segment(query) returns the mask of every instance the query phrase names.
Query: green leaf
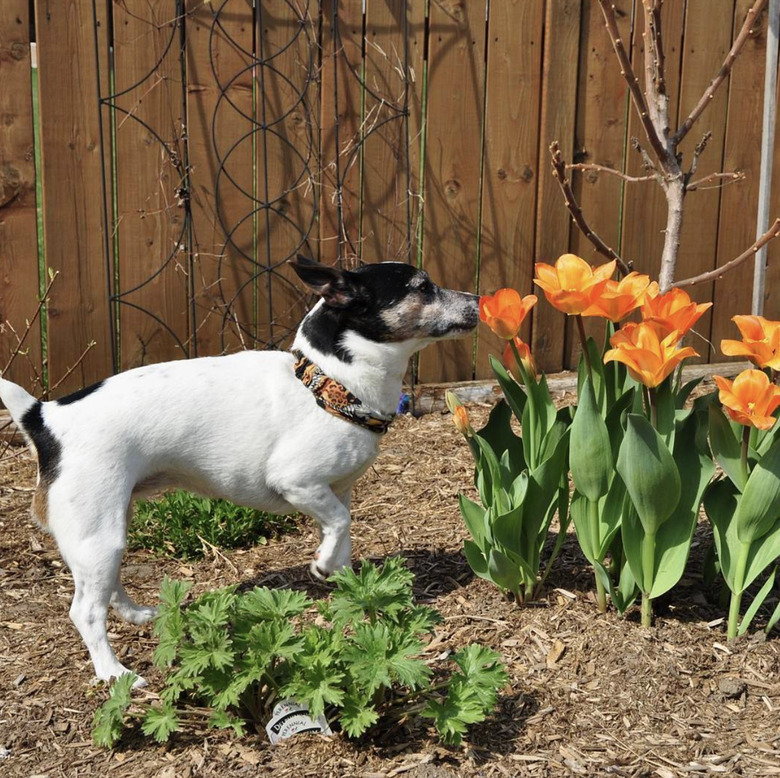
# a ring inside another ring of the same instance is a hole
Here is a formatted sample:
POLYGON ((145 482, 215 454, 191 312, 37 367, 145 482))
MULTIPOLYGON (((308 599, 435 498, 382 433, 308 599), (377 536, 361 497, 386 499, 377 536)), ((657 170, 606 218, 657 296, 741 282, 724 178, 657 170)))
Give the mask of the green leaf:
POLYGON ((520 570, 506 555, 496 548, 491 548, 488 558, 488 572, 490 579, 501 588, 513 592, 516 596, 519 592, 520 570))
POLYGON ((232 729, 235 735, 242 736, 246 733, 246 724, 241 718, 232 715, 223 710, 215 710, 210 717, 208 722, 209 726, 218 729, 232 729))
POLYGON ((705 376, 700 376, 687 382, 679 389, 674 394, 675 409, 683 409, 685 403, 694 389, 700 384, 704 377, 705 376))
MULTIPOLYGON (((464 540, 464 553, 471 569, 477 576, 489 580, 491 580, 488 570, 488 563, 485 554, 480 547, 470 540, 464 540)), ((489 553, 489 549, 486 549, 486 553, 489 553)))
POLYGON ((736 484, 728 478, 720 478, 709 485, 705 491, 703 500, 705 511, 712 526, 718 561, 722 575, 730 589, 734 591, 735 583, 734 576, 739 544, 736 534, 733 518, 737 509, 739 492, 736 484))
MULTIPOLYGON (((477 431, 478 435, 489 444, 491 448, 500 459, 507 452, 511 468, 515 472, 521 472, 525 467, 522 439, 514 433, 511 427, 512 410, 508 403, 502 399, 491 410, 487 423, 477 431)), ((520 394, 524 395, 521 389, 520 394)))
POLYGON ((354 692, 346 696, 340 712, 339 720, 344 730, 350 738, 356 738, 363 734, 379 720, 378 712, 365 695, 359 695, 354 692))
POLYGON ((629 414, 627 418, 627 431, 618 457, 617 470, 622 478, 646 533, 655 534, 663 523, 671 516, 679 501, 681 488, 680 477, 674 459, 662 439, 645 418, 637 414, 629 414))
POLYGON ((577 490, 590 500, 595 502, 608 491, 611 475, 614 469, 612 459, 609 435, 606 424, 601 416, 590 379, 586 378, 583 385, 570 433, 570 470, 577 490))
POLYGON ((609 593, 610 597, 618 612, 622 616, 635 601, 640 591, 632 571, 628 564, 623 565, 618 586, 615 586, 607 570, 601 562, 595 561, 593 565, 596 573, 599 577, 604 587, 609 593))
POLYGON ((527 400, 527 396, 525 392, 509 373, 499 360, 491 355, 489 359, 493 371, 509 406, 517 419, 521 421, 527 400))
POLYGON ((459 745, 469 725, 483 721, 487 714, 476 692, 463 677, 456 674, 452 678, 449 686, 447 695, 442 702, 430 699, 420 714, 433 719, 435 727, 446 744, 459 745))
POLYGON ((93 719, 92 737, 95 744, 101 747, 111 747, 120 739, 124 726, 124 715, 131 702, 132 688, 139 676, 132 673, 127 673, 116 679, 112 685, 109 698, 95 713, 93 719))
POLYGON ((267 587, 258 587, 242 596, 239 607, 240 614, 256 620, 290 619, 300 614, 312 605, 312 601, 302 592, 289 589, 271 589, 267 587))
POLYGON ((777 567, 772 572, 767 580, 755 596, 751 604, 743 616, 740 622, 737 634, 741 636, 746 633, 753 619, 771 590, 774 584, 777 567))
POLYGON ((767 635, 771 632, 774 627, 780 623, 780 603, 779 601, 776 607, 769 619, 765 628, 765 632, 767 635))
POLYGON ((720 408, 715 402, 709 406, 709 437, 713 455, 720 466, 735 485, 742 491, 746 485, 742 470, 741 459, 741 442, 735 437, 731 426, 720 408))
POLYGON ((492 523, 492 533, 494 542, 502 546, 504 550, 509 551, 521 556, 523 555, 523 540, 522 533, 523 517, 524 513, 522 503, 516 508, 506 513, 500 515, 495 518, 492 523))
POLYGON ((154 707, 150 707, 145 717, 141 727, 144 734, 151 736, 159 743, 166 742, 172 733, 180 729, 180 722, 173 707, 165 704, 160 708, 154 707))
POLYGON ((467 681, 472 686, 475 693, 484 707, 488 710, 495 705, 498 691, 508 682, 508 675, 501 662, 501 655, 492 649, 478 644, 470 644, 456 653, 453 657, 453 661, 458 665, 467 681))
POLYGON ((778 440, 757 463, 750 474, 744 488, 735 519, 738 537, 742 542, 751 543, 768 532, 780 515, 780 440, 778 440))
POLYGON ((486 510, 479 504, 470 500, 461 493, 458 497, 461 515, 473 539, 480 547, 484 547, 486 536, 486 510))
POLYGON ((296 672, 290 681, 281 688, 280 693, 283 697, 291 697, 308 706, 311 716, 315 718, 324 713, 325 704, 341 705, 345 697, 343 685, 345 677, 343 673, 330 666, 317 661, 306 667, 298 667, 296 672))

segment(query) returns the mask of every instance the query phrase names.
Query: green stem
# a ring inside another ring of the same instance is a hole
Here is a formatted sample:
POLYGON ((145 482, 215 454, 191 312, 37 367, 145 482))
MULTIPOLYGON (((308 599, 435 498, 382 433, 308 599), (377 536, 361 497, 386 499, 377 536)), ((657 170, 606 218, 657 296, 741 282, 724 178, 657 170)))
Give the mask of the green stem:
POLYGON ((657 430, 658 428, 658 408, 656 390, 654 387, 648 389, 648 398, 650 413, 650 419, 652 427, 657 430))
MULTIPOLYGON (((598 503, 594 501, 588 500, 588 517, 591 540, 594 555, 596 555, 600 545, 598 503)), ((606 613, 607 607, 606 591, 597 572, 594 569, 594 574, 599 612, 606 613)), ((596 560, 601 562, 602 560, 596 560)))
POLYGON ((750 424, 743 427, 742 445, 741 448, 741 467, 743 479, 743 484, 746 484, 749 474, 748 458, 751 428, 750 424))
POLYGON ((727 632, 727 636, 730 640, 736 637, 739 625, 741 601, 744 589, 744 580, 751 543, 741 543, 736 562, 734 581, 734 588, 731 594, 727 632))
POLYGON ((644 579, 644 584, 642 588, 641 622, 643 626, 651 626, 652 622, 652 601, 650 595, 652 588, 654 576, 656 537, 655 532, 646 534, 642 544, 642 567, 644 579))
POLYGON ((588 376, 592 380, 592 371, 590 357, 587 342, 587 338, 581 314, 577 314, 575 317, 582 346, 582 350, 588 376))
POLYGON ((537 411, 534 401, 534 393, 530 388, 530 383, 533 379, 527 372, 524 367, 514 339, 514 337, 510 342, 522 380, 526 388, 527 403, 529 404, 529 414, 530 428, 528 432, 530 440, 529 451, 531 455, 528 463, 532 470, 537 464, 537 452, 541 450, 541 442, 537 440, 537 411))

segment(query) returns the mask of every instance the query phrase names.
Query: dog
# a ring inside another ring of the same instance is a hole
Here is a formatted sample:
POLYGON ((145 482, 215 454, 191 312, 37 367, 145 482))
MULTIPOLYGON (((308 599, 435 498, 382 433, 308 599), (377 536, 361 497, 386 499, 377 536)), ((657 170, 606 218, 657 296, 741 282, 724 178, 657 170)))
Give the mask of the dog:
POLYGON ((321 542, 309 569, 321 580, 351 563, 350 504, 352 486, 377 457, 380 438, 394 416, 410 356, 433 341, 469 335, 478 324, 478 296, 438 287, 425 272, 403 263, 385 262, 345 271, 300 256, 290 263, 303 283, 320 298, 301 323, 290 351, 246 351, 229 355, 161 363, 135 368, 55 401, 41 402, 14 383, 0 378, 0 397, 37 456, 38 476, 32 506, 33 517, 53 535, 74 579, 74 594, 69 614, 89 652, 97 679, 106 680, 130 672, 116 657, 107 639, 106 620, 110 604, 125 621, 141 625, 156 616, 155 608, 136 604, 122 587, 120 570, 134 498, 164 489, 181 488, 274 513, 299 512, 311 516, 319 525, 321 542))

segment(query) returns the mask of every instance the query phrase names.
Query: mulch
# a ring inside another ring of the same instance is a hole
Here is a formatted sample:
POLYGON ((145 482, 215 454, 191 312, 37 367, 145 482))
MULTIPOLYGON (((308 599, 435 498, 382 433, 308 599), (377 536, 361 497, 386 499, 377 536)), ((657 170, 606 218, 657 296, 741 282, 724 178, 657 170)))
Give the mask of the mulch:
MULTIPOLYGON (((392 777, 611 775, 670 777, 691 774, 780 775, 780 638, 764 640, 763 633, 728 643, 717 593, 703 588, 698 569, 710 535, 704 523, 697 532, 688 576, 658 607, 655 627, 642 629, 635 609, 625 616, 597 613, 590 569, 570 536, 539 602, 522 608, 504 598, 494 586, 473 576, 460 551, 466 531, 457 511, 457 493, 473 494, 471 454, 446 415, 435 413, 419 418, 403 417, 391 428, 378 461, 357 485, 353 503, 354 558, 403 554, 416 575, 416 596, 443 614, 431 656, 477 641, 501 651, 511 677, 494 716, 474 729, 459 749, 440 745, 425 721, 383 729, 377 737, 351 741, 339 734, 330 737, 302 735, 272 747, 261 734, 237 739, 226 733, 202 730, 177 734, 163 747, 130 732, 113 751, 93 746, 90 733, 93 713, 108 695, 105 686, 93 683, 88 656, 67 615, 73 584, 52 540, 29 519, 29 507, 35 476, 33 460, 23 448, 10 449, 0 461, 0 776, 142 776, 166 778, 251 775, 392 777)), ((127 589, 139 602, 154 603, 163 574, 194 580, 194 593, 233 583, 296 587, 320 597, 328 590, 310 580, 306 569, 317 540, 311 523, 301 522, 298 531, 249 549, 213 554, 201 561, 183 563, 139 551, 128 552, 123 570, 127 589)), ((150 662, 155 643, 150 626, 134 627, 109 616, 110 638, 122 661, 147 677, 152 691, 161 678, 150 662)), ((485 418, 487 406, 469 408, 475 419, 485 418)))

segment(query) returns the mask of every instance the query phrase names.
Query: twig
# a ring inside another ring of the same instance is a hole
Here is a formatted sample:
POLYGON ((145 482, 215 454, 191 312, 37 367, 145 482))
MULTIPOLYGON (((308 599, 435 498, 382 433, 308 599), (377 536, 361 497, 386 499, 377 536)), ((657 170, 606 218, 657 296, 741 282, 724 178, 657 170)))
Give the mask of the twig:
POLYGON ((723 275, 757 253, 759 249, 780 235, 780 219, 778 217, 768 231, 755 241, 755 243, 739 256, 720 267, 693 277, 671 283, 671 287, 678 287, 692 286, 699 283, 721 279, 723 275))
POLYGON ((663 0, 652 0, 653 4, 648 16, 650 23, 650 30, 652 37, 656 58, 655 75, 658 93, 666 95, 665 69, 665 56, 661 31, 661 7, 663 0))
POLYGON ((55 390, 74 372, 84 359, 89 351, 96 345, 96 341, 90 341, 87 346, 82 352, 74 364, 69 368, 65 372, 56 383, 50 386, 46 394, 48 395, 51 391, 55 390))
POLYGON ((620 35, 615 14, 615 7, 610 0, 598 0, 605 20, 606 28, 620 64, 621 73, 627 84, 641 121, 651 145, 660 161, 667 157, 667 152, 651 120, 646 102, 637 77, 634 72, 627 52, 620 35))
POLYGON ((746 177, 744 171, 738 171, 727 173, 712 173, 687 185, 685 190, 688 192, 704 188, 713 188, 704 186, 722 179, 722 183, 717 186, 723 186, 738 181, 744 180, 746 177))
POLYGON ((698 166, 699 158, 706 148, 707 145, 712 136, 712 131, 707 131, 695 148, 692 158, 691 166, 686 177, 688 180, 695 173, 698 166))
POLYGON ((619 271, 623 276, 627 275, 630 271, 628 266, 614 250, 605 244, 603 240, 594 232, 586 221, 572 189, 570 181, 566 176, 566 165, 562 157, 558 141, 553 141, 549 148, 552 160, 553 174, 562 190, 565 204, 575 222, 580 230, 590 241, 599 253, 611 260, 616 260, 619 271))
POLYGON ((566 170, 591 171, 604 173, 616 176, 625 181, 630 183, 637 182, 641 182, 653 180, 656 177, 652 175, 640 176, 631 176, 613 168, 593 163, 572 163, 565 166, 566 170))
POLYGON ((646 170, 652 171, 652 177, 656 179, 662 187, 664 183, 663 177, 656 167, 646 150, 642 146, 637 137, 632 137, 631 140, 632 147, 639 153, 640 153, 643 159, 643 168, 646 170))
POLYGON ((712 100, 716 91, 728 76, 736 60, 752 31, 752 26, 766 4, 767 0, 757 0, 748 12, 743 25, 739 33, 718 72, 692 111, 672 137, 673 145, 677 147, 689 131, 694 123, 712 100))

